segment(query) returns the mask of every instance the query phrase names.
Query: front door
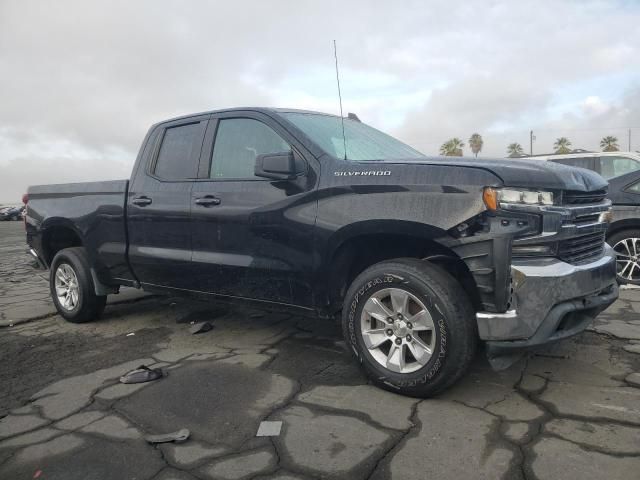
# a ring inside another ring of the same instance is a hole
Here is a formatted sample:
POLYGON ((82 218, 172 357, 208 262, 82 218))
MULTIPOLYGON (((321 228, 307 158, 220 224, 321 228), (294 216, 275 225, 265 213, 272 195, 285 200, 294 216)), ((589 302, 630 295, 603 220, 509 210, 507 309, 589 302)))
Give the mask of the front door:
POLYGON ((159 125, 150 137, 156 139, 146 162, 140 164, 129 189, 127 209, 129 242, 129 257, 132 269, 138 280, 143 284, 177 288, 188 288, 191 271, 191 190, 197 175, 200 154, 208 120, 208 115, 180 121, 174 121, 159 125))
POLYGON ((265 115, 254 112, 230 112, 213 116, 207 132, 200 168, 200 178, 194 185, 192 193, 192 258, 195 275, 196 289, 219 295, 248 298, 311 307, 313 299, 311 293, 313 234, 316 212, 316 201, 313 197, 317 175, 317 164, 277 123, 265 115), (304 162, 306 170, 297 179, 289 181, 277 181, 256 177, 254 171, 256 156, 260 154, 277 153, 291 150, 304 162))

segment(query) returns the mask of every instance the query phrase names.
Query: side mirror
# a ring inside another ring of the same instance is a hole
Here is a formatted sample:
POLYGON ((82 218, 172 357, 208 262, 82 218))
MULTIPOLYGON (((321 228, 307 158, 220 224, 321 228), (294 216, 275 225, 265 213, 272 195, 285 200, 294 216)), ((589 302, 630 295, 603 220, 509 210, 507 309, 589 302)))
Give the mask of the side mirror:
POLYGON ((296 167, 296 163, 293 152, 288 152, 266 154, 261 154, 256 157, 256 160, 254 172, 256 176, 276 180, 293 180, 299 172, 296 167))

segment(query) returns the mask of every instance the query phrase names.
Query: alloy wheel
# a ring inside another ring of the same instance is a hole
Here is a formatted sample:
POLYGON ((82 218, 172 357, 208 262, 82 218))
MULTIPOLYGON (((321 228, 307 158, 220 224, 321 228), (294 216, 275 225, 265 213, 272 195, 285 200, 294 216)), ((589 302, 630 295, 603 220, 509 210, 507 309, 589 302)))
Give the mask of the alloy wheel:
POLYGON ((636 282, 640 281, 640 238, 625 238, 616 243, 613 247, 616 254, 616 271, 618 276, 624 280, 636 282))
POLYGON ((58 302, 65 310, 71 311, 79 304, 79 289, 78 280, 75 272, 71 266, 65 263, 62 263, 58 265, 55 275, 55 289, 58 302))
POLYGON ((382 366, 396 373, 412 373, 427 364, 434 352, 436 343, 436 334, 433 320, 429 311, 421 300, 411 293, 401 288, 388 288, 377 291, 368 298, 363 308, 360 320, 361 332, 364 343, 372 357, 382 366))

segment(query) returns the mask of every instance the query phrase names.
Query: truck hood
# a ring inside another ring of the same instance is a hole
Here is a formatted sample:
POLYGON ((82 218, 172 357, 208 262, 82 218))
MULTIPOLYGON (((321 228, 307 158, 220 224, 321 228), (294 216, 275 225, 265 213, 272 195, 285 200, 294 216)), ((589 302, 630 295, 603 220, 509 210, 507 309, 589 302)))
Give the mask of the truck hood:
POLYGON ((455 159, 451 157, 427 157, 418 159, 386 160, 374 163, 444 165, 465 168, 475 168, 491 172, 502 180, 504 186, 556 190, 591 191, 606 189, 608 184, 606 180, 598 174, 590 170, 568 166, 548 161, 528 159, 484 159, 480 160, 463 158, 455 159))

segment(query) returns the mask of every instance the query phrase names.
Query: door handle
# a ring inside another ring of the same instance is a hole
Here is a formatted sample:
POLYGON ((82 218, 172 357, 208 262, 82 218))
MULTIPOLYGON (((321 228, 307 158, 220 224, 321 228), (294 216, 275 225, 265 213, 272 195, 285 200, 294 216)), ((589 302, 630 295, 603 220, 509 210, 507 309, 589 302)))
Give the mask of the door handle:
POLYGON ((204 206, 206 207, 215 205, 219 205, 222 201, 220 199, 213 196, 206 196, 204 197, 196 198, 195 203, 198 205, 204 206))
POLYGON ((139 196, 141 197, 135 197, 132 201, 133 204, 140 206, 146 206, 151 204, 152 203, 152 199, 148 197, 144 196, 139 196))

